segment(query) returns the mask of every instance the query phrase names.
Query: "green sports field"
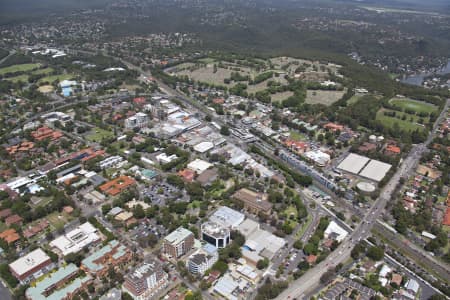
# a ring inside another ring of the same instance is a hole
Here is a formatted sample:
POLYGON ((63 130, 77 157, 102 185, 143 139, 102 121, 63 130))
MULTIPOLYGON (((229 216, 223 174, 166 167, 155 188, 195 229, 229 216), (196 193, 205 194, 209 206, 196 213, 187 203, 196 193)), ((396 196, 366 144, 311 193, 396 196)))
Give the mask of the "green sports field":
POLYGON ((73 79, 76 76, 73 74, 61 74, 59 75, 54 75, 41 78, 38 82, 39 83, 43 83, 45 82, 52 83, 57 80, 60 81, 73 79))
POLYGON ((404 114, 408 117, 404 120, 394 117, 384 115, 385 110, 386 111, 390 111, 391 110, 381 109, 377 112, 376 119, 376 120, 380 121, 384 126, 392 128, 396 122, 399 125, 400 129, 408 131, 414 131, 417 129, 421 130, 425 130, 427 128, 426 127, 416 123, 419 118, 417 116, 404 113, 400 113, 398 112, 396 113, 400 115, 404 114), (412 117, 413 121, 411 123, 411 119, 412 117))
POLYGON ((404 98, 394 98, 389 101, 391 105, 404 109, 413 110, 417 113, 425 112, 428 113, 432 113, 437 111, 437 106, 425 102, 404 98))
POLYGON ((9 73, 24 72, 31 71, 40 67, 40 64, 34 63, 31 63, 27 64, 23 64, 13 65, 8 67, 2 68, 0 68, 0 75, 8 74, 9 73))

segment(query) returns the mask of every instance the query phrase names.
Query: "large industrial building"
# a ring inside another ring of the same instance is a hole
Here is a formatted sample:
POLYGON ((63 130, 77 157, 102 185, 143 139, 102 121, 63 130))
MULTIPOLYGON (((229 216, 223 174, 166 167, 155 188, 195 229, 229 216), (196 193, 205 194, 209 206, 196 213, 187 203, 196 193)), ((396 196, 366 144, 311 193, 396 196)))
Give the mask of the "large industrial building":
POLYGON ((284 239, 280 238, 265 230, 260 229, 259 223, 256 222, 250 219, 246 219, 237 229, 245 236, 246 240, 243 251, 242 250, 243 257, 248 263, 252 265, 256 265, 257 261, 264 258, 272 259, 276 254, 286 243, 284 239))
POLYGON ((367 157, 352 153, 350 153, 338 166, 337 168, 344 171, 378 182, 382 180, 390 169, 392 165, 380 161, 368 158, 367 157))

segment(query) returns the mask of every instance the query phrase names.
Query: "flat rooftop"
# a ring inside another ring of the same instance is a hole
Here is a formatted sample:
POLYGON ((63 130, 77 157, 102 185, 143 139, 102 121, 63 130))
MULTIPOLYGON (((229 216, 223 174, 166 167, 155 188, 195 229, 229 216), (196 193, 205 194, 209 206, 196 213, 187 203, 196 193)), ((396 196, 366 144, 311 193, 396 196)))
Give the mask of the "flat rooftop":
POLYGON ((75 229, 61 236, 50 242, 50 246, 58 249, 64 256, 73 253, 77 253, 85 247, 99 240, 100 240, 97 230, 93 225, 88 222, 86 222, 75 229))
POLYGON ((240 224, 244 221, 245 217, 245 215, 237 211, 225 206, 221 206, 217 211, 213 213, 209 219, 214 222, 222 225, 226 227, 236 228, 240 224))
POLYGON ((371 160, 367 166, 361 171, 359 175, 373 180, 378 182, 381 181, 390 169, 392 165, 376 160, 371 160))
POLYGON ((21 276, 26 273, 40 265, 46 262, 50 262, 50 258, 44 251, 39 248, 18 259, 10 264, 9 266, 17 275, 21 276))
POLYGON ((337 168, 345 171, 350 173, 357 174, 361 171, 364 166, 368 163, 370 159, 366 157, 357 154, 351 153, 338 165, 338 167, 337 168))
POLYGON ((190 231, 182 227, 180 227, 178 228, 165 237, 165 240, 172 244, 178 244, 186 239, 189 236, 194 234, 190 231))

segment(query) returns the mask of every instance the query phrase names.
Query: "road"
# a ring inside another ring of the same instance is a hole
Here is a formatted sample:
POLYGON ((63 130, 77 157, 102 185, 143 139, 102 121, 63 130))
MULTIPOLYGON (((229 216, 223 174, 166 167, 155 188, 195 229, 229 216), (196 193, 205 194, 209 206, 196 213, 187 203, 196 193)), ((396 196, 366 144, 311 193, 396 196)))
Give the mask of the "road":
POLYGON ((406 239, 399 235, 394 233, 381 224, 382 223, 377 222, 374 226, 373 231, 381 236, 387 240, 389 244, 393 244, 394 248, 401 249, 400 253, 401 252, 411 259, 419 265, 424 266, 426 269, 431 268, 434 273, 438 276, 449 284, 450 284, 450 270, 446 264, 429 255, 425 250, 410 242, 406 239))
POLYGON ((350 236, 345 239, 338 248, 334 251, 323 261, 307 272, 301 277, 290 284, 289 288, 282 292, 276 299, 281 300, 293 298, 303 299, 304 295, 315 288, 320 282, 320 278, 328 269, 333 268, 339 263, 343 263, 350 258, 351 251, 356 244, 370 235, 370 231, 373 227, 374 223, 382 213, 387 203, 390 199, 396 187, 399 183, 401 178, 411 173, 415 168, 421 156, 427 149, 428 144, 432 141, 434 134, 439 123, 444 117, 450 101, 447 101, 445 107, 441 113, 427 139, 424 143, 413 146, 409 154, 403 161, 397 171, 382 190, 378 198, 373 205, 365 215, 362 222, 355 229, 350 236))
MULTIPOLYGON (((319 264, 293 283, 290 287, 277 297, 277 299, 286 299, 296 297, 301 297, 306 292, 314 288, 320 281, 320 277, 326 272, 328 268, 332 268, 336 265, 344 262, 350 257, 350 253, 355 244, 369 235, 374 223, 382 213, 386 204, 391 198, 392 194, 399 183, 401 178, 411 174, 423 153, 427 150, 427 146, 431 141, 438 124, 444 116, 444 111, 447 110, 449 102, 447 101, 446 106, 437 120, 427 140, 423 144, 415 145, 388 183, 382 190, 379 197, 365 215, 362 222, 356 228, 347 239, 345 239, 337 249, 329 255, 327 259, 319 264)), ((210 114, 205 107, 196 101, 169 87, 159 80, 157 80, 158 85, 165 91, 196 108, 205 115, 210 114)), ((119 60, 131 69, 135 69, 146 76, 151 76, 150 72, 144 72, 141 68, 120 59, 119 60)), ((220 125, 224 125, 224 121, 216 116, 212 116, 213 121, 220 125)))
MULTIPOLYGON (((11 50, 9 54, 0 60, 0 64, 1 64, 5 61, 10 57, 16 53, 16 52, 15 50, 11 50)), ((2 297, 1 299, 3 299, 2 297)))

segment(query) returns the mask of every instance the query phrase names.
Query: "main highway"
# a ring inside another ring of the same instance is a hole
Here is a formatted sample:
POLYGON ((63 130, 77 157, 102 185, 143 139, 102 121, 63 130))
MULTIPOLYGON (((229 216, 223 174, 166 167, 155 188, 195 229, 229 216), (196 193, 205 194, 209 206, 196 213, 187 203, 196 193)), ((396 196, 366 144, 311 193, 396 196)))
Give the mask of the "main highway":
MULTIPOLYGON (((379 196, 372 206, 365 214, 362 221, 340 245, 337 249, 330 254, 326 259, 311 269, 301 277, 290 284, 288 288, 279 295, 276 299, 280 300, 291 299, 303 299, 304 295, 313 290, 319 286, 321 276, 329 269, 333 269, 337 265, 344 262, 348 259, 353 248, 358 242, 367 238, 370 234, 372 228, 383 212, 387 202, 391 200, 391 196, 400 182, 400 178, 408 176, 412 174, 421 156, 427 151, 427 147, 433 138, 438 125, 444 117, 449 105, 449 100, 446 104, 429 135, 428 139, 423 144, 414 145, 395 173, 382 190, 379 196)), ((167 93, 180 99, 194 107, 204 114, 210 114, 203 105, 172 88, 156 78, 155 79, 160 88, 167 93)), ((151 76, 151 73, 143 70, 139 67, 121 59, 115 57, 131 69, 135 69, 145 76, 151 76)), ((224 121, 216 117, 211 118, 220 125, 224 125, 224 121)))
POLYGON ((433 138, 438 125, 442 120, 447 112, 449 101, 447 101, 445 106, 435 124, 428 138, 424 143, 413 146, 413 147, 396 172, 382 190, 380 195, 365 215, 363 220, 347 238, 342 242, 338 248, 329 255, 326 259, 304 274, 303 276, 291 283, 289 287, 285 290, 276 298, 277 300, 294 299, 302 299, 306 293, 314 289, 319 285, 321 276, 329 269, 334 268, 337 264, 345 262, 350 256, 351 251, 356 244, 370 235, 370 232, 376 221, 382 213, 386 205, 402 177, 411 174, 415 168, 420 158, 433 138))

